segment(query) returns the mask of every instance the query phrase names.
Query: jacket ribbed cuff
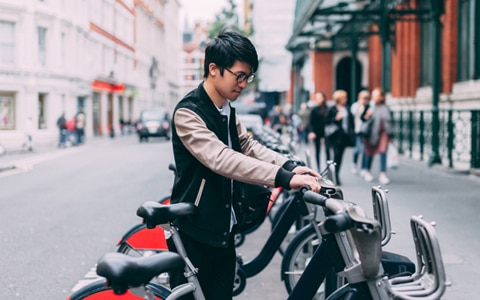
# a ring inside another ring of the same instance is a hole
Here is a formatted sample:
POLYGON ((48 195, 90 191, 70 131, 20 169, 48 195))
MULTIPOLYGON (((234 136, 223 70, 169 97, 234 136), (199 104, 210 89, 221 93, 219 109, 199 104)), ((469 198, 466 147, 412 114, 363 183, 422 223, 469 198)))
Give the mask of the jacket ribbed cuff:
POLYGON ((298 166, 299 165, 295 162, 291 160, 289 160, 285 162, 282 166, 282 168, 288 171, 292 171, 294 168, 298 166))
POLYGON ((290 190, 290 182, 295 173, 294 173, 283 168, 280 168, 275 178, 275 187, 279 187, 280 186, 288 190, 289 188, 290 190))

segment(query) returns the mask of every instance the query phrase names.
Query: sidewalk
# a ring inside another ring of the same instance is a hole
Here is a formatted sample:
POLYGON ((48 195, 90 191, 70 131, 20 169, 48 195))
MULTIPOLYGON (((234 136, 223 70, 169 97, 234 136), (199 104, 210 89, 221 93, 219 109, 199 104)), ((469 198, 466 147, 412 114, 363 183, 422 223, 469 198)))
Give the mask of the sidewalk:
POLYGON ((92 146, 97 146, 107 142, 114 142, 118 138, 124 138, 120 136, 113 139, 106 137, 93 137, 88 139, 85 144, 77 146, 71 146, 64 148, 58 148, 56 142, 39 144, 35 144, 33 151, 21 150, 14 150, 10 151, 7 149, 6 155, 0 157, 0 173, 13 171, 26 168, 30 164, 64 155, 69 153, 81 151, 85 150, 92 146))

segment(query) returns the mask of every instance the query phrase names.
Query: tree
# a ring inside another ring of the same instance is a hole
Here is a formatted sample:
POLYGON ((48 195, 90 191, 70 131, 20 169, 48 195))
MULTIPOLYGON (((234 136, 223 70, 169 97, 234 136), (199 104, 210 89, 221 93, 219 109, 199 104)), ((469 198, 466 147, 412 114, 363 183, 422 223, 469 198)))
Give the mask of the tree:
POLYGON ((224 7, 221 12, 216 15, 215 20, 210 26, 208 32, 208 37, 211 39, 218 35, 219 32, 226 28, 240 33, 246 36, 251 36, 253 30, 249 30, 247 33, 244 28, 239 26, 239 18, 236 10, 237 6, 234 0, 227 0, 228 4, 228 7, 224 7))

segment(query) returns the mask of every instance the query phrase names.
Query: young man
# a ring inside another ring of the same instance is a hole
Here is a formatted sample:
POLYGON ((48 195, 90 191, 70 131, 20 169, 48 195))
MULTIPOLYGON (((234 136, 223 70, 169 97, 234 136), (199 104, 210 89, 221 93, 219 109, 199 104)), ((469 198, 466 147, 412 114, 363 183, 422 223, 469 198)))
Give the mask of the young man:
MULTIPOLYGON (((317 179, 320 175, 316 172, 306 167, 296 165, 283 156, 262 146, 248 135, 246 129, 236 118, 235 109, 230 106, 253 79, 258 65, 258 58, 255 48, 247 38, 235 32, 222 32, 210 42, 205 49, 204 81, 177 104, 173 115, 172 140, 176 169, 176 174, 171 199, 172 203, 185 202, 195 203, 198 208, 197 215, 180 218, 175 222, 190 259, 199 270, 198 278, 206 299, 213 300, 231 299, 235 269, 236 255, 233 239, 235 232, 238 214, 234 196, 242 186, 240 182, 273 186, 282 186, 288 189, 308 185, 317 193, 320 189, 317 179)), ((182 277, 183 271, 171 278, 172 287, 185 281, 182 277)), ((169 248, 175 252, 174 246, 169 242, 169 248)))

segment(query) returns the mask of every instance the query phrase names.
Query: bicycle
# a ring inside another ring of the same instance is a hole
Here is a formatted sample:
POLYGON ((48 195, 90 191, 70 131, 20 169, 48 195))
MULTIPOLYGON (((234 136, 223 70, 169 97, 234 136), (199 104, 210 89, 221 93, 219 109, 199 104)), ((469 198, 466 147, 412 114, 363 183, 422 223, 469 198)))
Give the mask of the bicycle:
POLYGON ((176 217, 196 213, 196 207, 192 204, 180 203, 172 205, 164 205, 150 200, 138 208, 137 215, 145 217, 145 223, 148 228, 154 228, 161 224, 162 228, 172 233, 171 237, 175 243, 179 254, 167 251, 156 253, 150 256, 133 257, 122 253, 107 253, 97 263, 96 271, 98 275, 104 277, 83 287, 67 298, 67 300, 85 300, 108 299, 122 299, 173 300, 192 292, 196 300, 205 300, 196 276, 197 271, 188 258, 180 238, 177 234, 175 227, 169 225, 176 217), (188 282, 171 290, 164 286, 151 281, 162 274, 184 267, 188 282))
MULTIPOLYGON (((320 285, 326 278, 328 272, 334 267, 336 275, 348 282, 329 296, 326 300, 355 299, 404 299, 408 300, 417 299, 439 299, 444 293, 446 286, 445 274, 437 237, 432 225, 417 217, 411 217, 411 227, 416 249, 418 269, 414 274, 387 278, 383 269, 381 259, 382 230, 379 221, 367 218, 360 207, 353 203, 325 197, 302 188, 300 192, 304 201, 324 208, 327 218, 316 226, 324 238, 289 296, 290 300, 313 299, 320 285)), ((129 298, 121 299, 139 299, 142 295, 148 299, 176 299, 182 295, 193 293, 196 300, 203 300, 204 298, 196 276, 198 270, 190 262, 175 227, 168 225, 178 216, 183 216, 197 212, 195 205, 190 203, 181 203, 170 205, 164 205, 151 201, 144 203, 137 211, 137 215, 141 217, 149 228, 153 228, 160 224, 163 228, 168 229, 183 261, 188 282, 170 290, 165 287, 146 281, 157 273, 170 271, 167 266, 179 267, 178 257, 173 254, 171 263, 161 262, 161 253, 147 258, 136 258, 116 253, 110 261, 106 269, 112 271, 105 272, 102 262, 106 259, 99 261, 97 271, 99 275, 106 276, 107 280, 96 282, 84 287, 68 300, 79 300, 110 299, 105 297, 94 298, 100 294, 111 296, 132 291, 133 287, 141 287, 141 295, 129 294, 129 298), (146 273, 136 280, 132 279, 135 273, 135 267, 147 264, 160 264, 164 267, 145 267, 146 273)))
MULTIPOLYGON (((323 237, 318 235, 318 229, 316 224, 310 224, 301 229, 296 235, 287 248, 282 261, 281 270, 281 277, 288 292, 291 293, 294 287, 301 276, 305 268, 312 258, 314 253, 320 245, 323 237)), ((372 189, 372 202, 374 219, 380 223, 382 241, 381 245, 384 246, 389 242, 392 233, 386 191, 375 185, 372 189)), ((398 254, 386 251, 382 251, 381 263, 387 274, 395 275, 415 272, 415 266, 413 262, 406 257, 398 254)), ((318 298, 331 294, 342 282, 337 283, 337 278, 332 271, 324 285, 320 286, 316 296, 318 298)))
POLYGON ((317 226, 322 233, 323 241, 319 246, 287 299, 312 299, 331 268, 335 269, 337 276, 344 278, 348 283, 331 294, 326 300, 351 299, 430 299, 440 299, 446 288, 446 279, 437 236, 431 224, 426 222, 419 217, 412 217, 410 221, 417 254, 417 267, 414 274, 390 278, 386 276, 381 263, 381 244, 382 236, 380 223, 373 219, 367 218, 364 211, 356 204, 325 197, 304 189, 304 198, 307 202, 322 206, 329 216, 317 226))

